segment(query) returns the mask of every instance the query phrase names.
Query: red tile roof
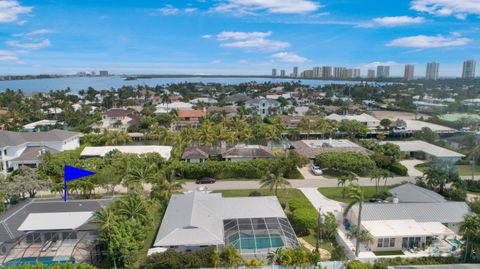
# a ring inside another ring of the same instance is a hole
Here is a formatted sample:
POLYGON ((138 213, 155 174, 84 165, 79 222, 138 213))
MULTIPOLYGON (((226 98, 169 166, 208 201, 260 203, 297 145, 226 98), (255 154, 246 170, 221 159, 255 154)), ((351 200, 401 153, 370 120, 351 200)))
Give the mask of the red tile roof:
POLYGON ((206 116, 206 112, 203 110, 185 109, 183 109, 178 111, 178 117, 181 118, 199 118, 204 117, 206 116))

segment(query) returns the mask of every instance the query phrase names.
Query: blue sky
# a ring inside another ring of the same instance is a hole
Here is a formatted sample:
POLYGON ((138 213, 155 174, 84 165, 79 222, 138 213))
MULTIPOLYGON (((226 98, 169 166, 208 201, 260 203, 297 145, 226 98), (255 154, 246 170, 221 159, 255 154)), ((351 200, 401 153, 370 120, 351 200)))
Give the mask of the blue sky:
POLYGON ((364 76, 367 69, 382 63, 391 64, 393 75, 401 75, 404 64, 411 63, 416 65, 416 76, 424 76, 426 63, 430 61, 440 61, 440 75, 445 76, 460 76, 462 62, 467 59, 480 60, 480 0, 272 0, 180 0, 176 1, 154 0, 0 0, 0 74, 21 74, 68 73, 105 69, 113 73, 200 74, 268 74, 273 67, 291 72, 293 65, 304 69, 322 65, 360 67, 364 76))

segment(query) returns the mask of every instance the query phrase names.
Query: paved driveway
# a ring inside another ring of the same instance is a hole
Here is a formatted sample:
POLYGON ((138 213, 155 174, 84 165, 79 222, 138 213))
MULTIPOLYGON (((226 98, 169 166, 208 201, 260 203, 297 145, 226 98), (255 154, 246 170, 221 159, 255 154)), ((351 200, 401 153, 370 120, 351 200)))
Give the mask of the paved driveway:
POLYGON ((322 176, 320 176, 314 175, 310 170, 310 165, 308 165, 306 166, 298 169, 304 178, 305 179, 322 180, 326 178, 322 176))
POLYGON ((415 166, 420 164, 424 163, 424 161, 418 160, 403 160, 399 162, 408 169, 408 175, 413 177, 422 176, 423 174, 424 173, 420 171, 415 168, 415 166))
POLYGON ((318 211, 321 207, 321 212, 324 213, 328 213, 330 212, 337 216, 338 214, 342 212, 343 208, 343 204, 340 202, 333 200, 329 199, 323 195, 315 188, 299 188, 299 189, 307 198, 318 211))

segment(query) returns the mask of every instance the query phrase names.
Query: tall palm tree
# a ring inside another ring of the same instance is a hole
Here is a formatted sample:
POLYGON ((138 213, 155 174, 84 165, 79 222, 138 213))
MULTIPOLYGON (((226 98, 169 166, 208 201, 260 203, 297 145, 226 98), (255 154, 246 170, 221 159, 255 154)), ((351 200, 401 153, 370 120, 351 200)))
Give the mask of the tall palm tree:
POLYGON ((114 224, 115 219, 115 215, 112 209, 108 207, 107 207, 99 211, 94 212, 94 217, 91 223, 100 225, 99 226, 99 230, 100 232, 104 231, 108 231, 114 224))
POLYGON ((208 120, 204 120, 206 121, 203 121, 199 130, 198 139, 203 145, 210 146, 215 142, 215 135, 212 123, 208 120))
POLYGON ((145 182, 153 182, 158 176, 158 171, 154 164, 146 164, 141 166, 133 167, 127 171, 127 173, 124 178, 123 183, 125 185, 130 189, 133 188, 141 187, 141 184, 145 182))
POLYGON ((162 143, 166 143, 166 142, 168 138, 168 129, 163 126, 157 123, 154 123, 154 124, 150 126, 151 134, 154 137, 158 139, 158 144, 161 145, 162 143))
POLYGON ((275 190, 275 194, 277 197, 278 193, 278 188, 286 189, 287 187, 291 186, 291 184, 288 180, 283 177, 282 172, 281 170, 277 169, 277 171, 270 172, 260 181, 262 189, 263 188, 268 187, 270 191, 274 189, 275 190))
POLYGON ((127 198, 119 200, 120 210, 119 208, 119 213, 123 214, 124 215, 128 218, 133 220, 135 219, 140 220, 144 220, 146 219, 148 214, 148 210, 147 206, 145 202, 142 198, 140 194, 136 192, 133 192, 129 194, 127 198))
POLYGON ((299 128, 302 132, 307 133, 307 138, 309 138, 312 131, 314 127, 313 124, 308 117, 304 116, 301 120, 298 125, 299 128))
POLYGON ((315 122, 315 124, 314 129, 320 133, 323 138, 326 132, 327 133, 329 128, 328 128, 329 126, 327 122, 324 118, 318 118, 315 122))
MULTIPOLYGON (((360 186, 356 185, 351 185, 348 190, 347 195, 348 198, 352 200, 347 206, 343 214, 345 218, 349 212, 353 207, 353 206, 358 205, 359 210, 358 211, 357 228, 358 226, 360 230, 361 225, 361 221, 363 205, 365 198, 364 199, 364 194, 360 186)), ((358 257, 360 245, 360 241, 358 237, 356 240, 355 255, 358 257)))

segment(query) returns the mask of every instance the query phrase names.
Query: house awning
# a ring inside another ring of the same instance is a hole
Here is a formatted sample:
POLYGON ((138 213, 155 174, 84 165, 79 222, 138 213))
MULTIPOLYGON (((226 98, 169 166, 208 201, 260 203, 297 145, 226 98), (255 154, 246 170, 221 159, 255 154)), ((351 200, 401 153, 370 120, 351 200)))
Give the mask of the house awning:
POLYGON ((371 235, 375 238, 386 237, 412 237, 433 236, 454 235, 455 233, 445 226, 439 222, 417 222, 411 219, 404 220, 389 220, 367 221, 363 221, 362 224, 363 228, 369 231, 371 235))

